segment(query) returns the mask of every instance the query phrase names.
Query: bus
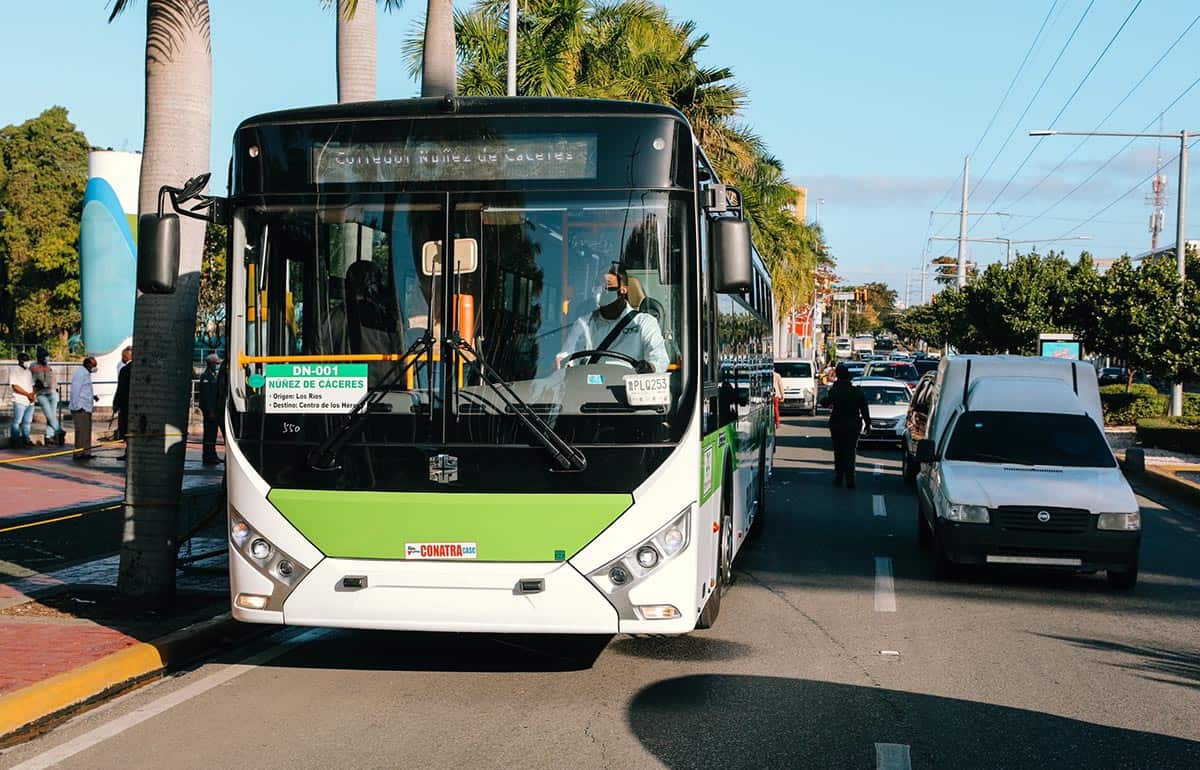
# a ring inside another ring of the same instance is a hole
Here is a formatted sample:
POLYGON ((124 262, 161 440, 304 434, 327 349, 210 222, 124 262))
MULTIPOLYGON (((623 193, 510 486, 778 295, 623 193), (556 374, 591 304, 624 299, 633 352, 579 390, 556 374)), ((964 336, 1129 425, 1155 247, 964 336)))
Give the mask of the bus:
POLYGON ((553 633, 685 633, 716 621, 735 557, 763 520, 774 446, 771 279, 751 241, 738 190, 722 184, 681 113, 664 106, 597 100, 442 97, 315 107, 266 114, 246 119, 235 131, 227 199, 195 196, 196 183, 170 189, 176 212, 228 222, 228 396, 225 426, 232 615, 254 623, 430 631, 553 633), (188 213, 188 196, 204 199, 204 213, 188 213))

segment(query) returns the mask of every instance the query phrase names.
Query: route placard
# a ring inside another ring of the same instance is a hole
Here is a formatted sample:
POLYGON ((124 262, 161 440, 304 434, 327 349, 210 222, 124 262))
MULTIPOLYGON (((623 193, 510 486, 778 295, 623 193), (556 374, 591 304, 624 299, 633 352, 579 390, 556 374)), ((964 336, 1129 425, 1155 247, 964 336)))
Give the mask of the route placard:
POLYGON ((368 364, 269 364, 265 367, 266 380, 264 390, 266 398, 265 412, 270 413, 345 413, 350 411, 367 392, 368 364))

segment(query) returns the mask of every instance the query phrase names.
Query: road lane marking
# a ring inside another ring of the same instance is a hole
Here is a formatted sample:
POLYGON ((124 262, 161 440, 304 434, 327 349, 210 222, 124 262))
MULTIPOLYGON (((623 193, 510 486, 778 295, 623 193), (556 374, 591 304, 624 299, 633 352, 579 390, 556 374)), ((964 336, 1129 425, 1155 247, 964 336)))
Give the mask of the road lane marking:
POLYGON ((876 612, 896 612, 892 563, 892 559, 888 557, 875 556, 875 580, 874 607, 876 612))
POLYGON ((875 743, 876 761, 876 770, 911 770, 910 749, 909 745, 889 743, 875 743))
POLYGON ((882 475, 882 466, 878 463, 874 463, 874 475, 877 476, 882 475))
POLYGON ((248 657, 238 663, 229 665, 218 671, 134 710, 16 766, 11 770, 39 770, 56 765, 131 728, 257 668, 305 643, 313 641, 329 633, 331 629, 313 629, 291 637, 276 645, 248 657))
POLYGON ((887 515, 885 501, 883 495, 873 495, 872 506, 873 504, 873 515, 876 517, 886 517, 887 515))

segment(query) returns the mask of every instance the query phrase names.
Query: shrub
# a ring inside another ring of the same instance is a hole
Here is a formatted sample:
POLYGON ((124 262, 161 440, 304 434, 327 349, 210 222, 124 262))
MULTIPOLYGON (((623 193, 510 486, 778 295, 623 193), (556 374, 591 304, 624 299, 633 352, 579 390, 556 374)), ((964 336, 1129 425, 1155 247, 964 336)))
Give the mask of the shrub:
MULTIPOLYGON (((1143 383, 1135 383, 1130 385, 1129 391, 1129 395, 1139 395, 1150 396, 1157 395, 1158 391, 1151 385, 1143 383)), ((1126 386, 1123 384, 1104 385, 1099 388, 1101 395, 1112 394, 1126 394, 1126 386)))
POLYGON ((1183 416, 1188 417, 1200 417, 1200 394, 1192 393, 1185 393, 1183 404, 1183 416))
MULTIPOLYGON (((1109 425, 1135 425, 1139 419, 1160 417, 1166 414, 1168 406, 1168 398, 1158 393, 1151 385, 1135 384, 1129 392, 1125 392, 1125 386, 1119 385, 1103 386, 1100 395, 1105 422, 1109 425)), ((1195 405, 1200 415, 1200 399, 1195 405)))
POLYGON ((1200 417, 1159 418, 1141 419, 1137 421, 1137 436, 1139 443, 1145 446, 1193 454, 1200 454, 1200 417))

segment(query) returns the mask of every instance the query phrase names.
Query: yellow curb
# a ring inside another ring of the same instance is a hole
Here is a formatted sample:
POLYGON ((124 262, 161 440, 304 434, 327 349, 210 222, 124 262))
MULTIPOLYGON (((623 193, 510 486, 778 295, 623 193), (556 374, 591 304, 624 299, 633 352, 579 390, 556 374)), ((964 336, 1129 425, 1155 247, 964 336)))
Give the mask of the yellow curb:
POLYGON ((1176 475, 1176 471, 1183 470, 1195 471, 1200 470, 1195 466, 1146 466, 1145 473, 1153 483, 1191 497, 1195 500, 1200 500, 1200 483, 1176 475))
POLYGON ((166 663, 156 645, 144 642, 135 644, 78 668, 63 673, 0 697, 0 736, 6 736, 67 708, 103 694, 109 689, 161 671, 166 663))

